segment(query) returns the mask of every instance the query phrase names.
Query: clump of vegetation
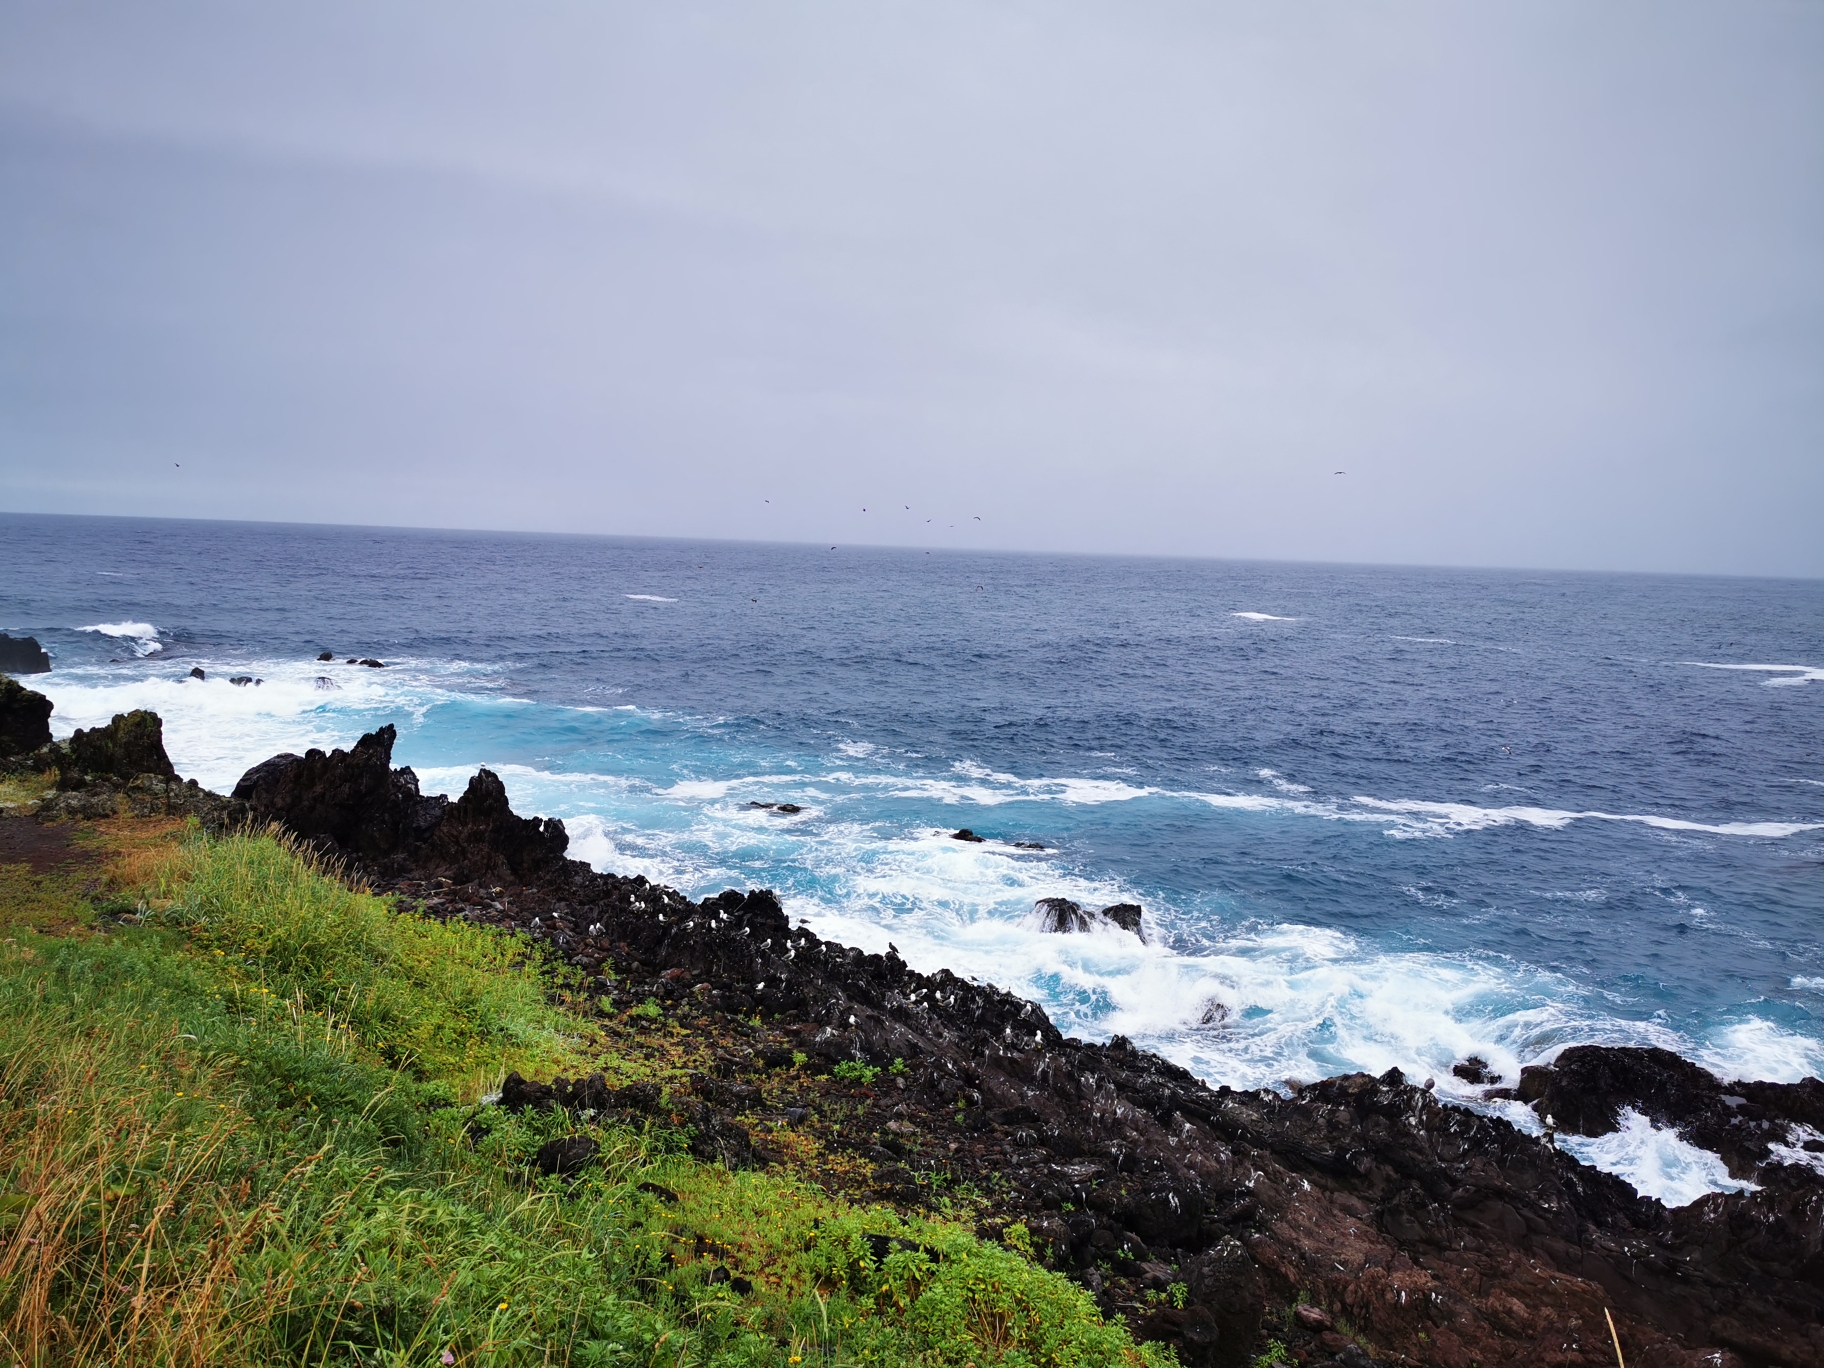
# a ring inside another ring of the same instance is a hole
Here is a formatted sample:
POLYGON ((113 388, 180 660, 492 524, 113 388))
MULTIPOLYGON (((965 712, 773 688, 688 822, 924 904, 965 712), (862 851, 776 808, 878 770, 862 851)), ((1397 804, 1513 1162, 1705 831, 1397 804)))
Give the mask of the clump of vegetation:
POLYGON ((832 1076, 839 1081, 858 1084, 865 1087, 871 1086, 878 1077, 881 1071, 878 1067, 856 1060, 845 1060, 836 1064, 831 1071, 832 1076))
POLYGON ((510 1115, 478 1102, 510 1068, 537 1077, 598 1063, 588 1021, 562 1005, 561 984, 523 942, 466 924, 421 919, 348 887, 271 835, 207 839, 192 831, 178 840, 116 841, 116 888, 87 896, 69 879, 0 866, 0 1345, 11 1362, 119 1365, 633 1365, 900 1364, 1024 1368, 1168 1365, 1169 1353, 1138 1347, 1073 1284, 953 1224, 852 1204, 776 1171, 735 1173, 682 1155, 677 1134, 584 1123, 563 1113, 510 1115), (596 1143, 596 1162, 568 1180, 538 1177, 531 1160, 548 1140, 583 1134, 596 1143), (129 914, 97 919, 93 897, 129 914))

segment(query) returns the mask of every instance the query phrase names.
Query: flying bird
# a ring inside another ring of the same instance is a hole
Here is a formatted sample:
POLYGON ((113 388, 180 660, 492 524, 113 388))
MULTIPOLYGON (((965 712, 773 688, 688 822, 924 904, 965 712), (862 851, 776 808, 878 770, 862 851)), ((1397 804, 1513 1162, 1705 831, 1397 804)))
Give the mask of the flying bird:
POLYGON ((1335 475, 1346 475, 1346 471, 1339 471, 1334 472, 1335 475))
POLYGON ((975 515, 973 520, 979 521, 983 520, 979 515, 975 515))

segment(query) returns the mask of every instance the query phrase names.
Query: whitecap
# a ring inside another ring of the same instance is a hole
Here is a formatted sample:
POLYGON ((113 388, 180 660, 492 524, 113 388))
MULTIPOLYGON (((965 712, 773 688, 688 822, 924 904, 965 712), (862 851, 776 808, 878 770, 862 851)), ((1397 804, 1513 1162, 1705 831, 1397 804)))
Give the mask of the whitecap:
POLYGON ((159 639, 159 629, 153 624, 141 622, 124 621, 116 623, 105 623, 79 627, 78 631, 94 633, 128 641, 135 654, 142 657, 152 654, 162 649, 162 644, 159 639))
POLYGON ((1751 1191, 1757 1185, 1732 1178, 1720 1156, 1690 1144, 1671 1130, 1659 1128, 1638 1112, 1627 1108, 1622 1112, 1619 1130, 1594 1138, 1560 1134, 1558 1144, 1584 1162, 1623 1178, 1644 1196, 1656 1198, 1669 1207, 1683 1207, 1712 1192, 1751 1191))
POLYGON ((1800 665, 1745 663, 1720 663, 1696 661, 1682 663, 1702 668, 1722 670, 1777 673, 1780 677, 1763 681, 1768 686, 1773 687, 1801 685, 1810 682, 1824 682, 1824 667, 1800 665))
POLYGON ((1390 639, 1407 642, 1425 644, 1456 644, 1452 639, 1425 637, 1394 635, 1390 639))
POLYGON ((1790 981, 1790 986, 1795 989, 1824 992, 1824 976, 1794 976, 1790 981))
POLYGON ((669 603, 678 602, 677 598, 654 595, 626 593, 623 597, 633 601, 663 603, 669 603))
POLYGON ((1636 823, 1663 830, 1777 839, 1812 830, 1824 829, 1824 822, 1741 822, 1705 823, 1651 814, 1616 814, 1593 810, 1575 811, 1526 806, 1486 808, 1468 804, 1407 800, 1387 800, 1357 795, 1352 801, 1372 810, 1401 817, 1424 819, 1412 831, 1398 834, 1436 834, 1475 831, 1518 823, 1557 830, 1581 819, 1636 823))
POLYGON ((1230 616, 1246 620, 1259 622, 1274 621, 1290 622, 1300 620, 1293 617, 1287 617, 1252 611, 1236 611, 1230 613, 1230 616))
POLYGON ((1758 1080, 1794 1083, 1811 1076, 1824 1076, 1824 1042, 1802 1036, 1763 1018, 1751 1017, 1714 1031, 1694 1047, 1679 1051, 1726 1080, 1758 1080))
POLYGON ((1313 791, 1310 786, 1293 783, 1282 778, 1276 771, 1266 768, 1256 770, 1257 776, 1282 792, 1297 794, 1306 794, 1313 791))

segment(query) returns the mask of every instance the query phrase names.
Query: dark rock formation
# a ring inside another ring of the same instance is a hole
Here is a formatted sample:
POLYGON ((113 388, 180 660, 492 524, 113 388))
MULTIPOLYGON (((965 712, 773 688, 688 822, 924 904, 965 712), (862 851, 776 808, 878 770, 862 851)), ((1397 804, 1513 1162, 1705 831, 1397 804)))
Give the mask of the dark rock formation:
POLYGON ((230 796, 247 804, 254 821, 278 821, 302 839, 327 852, 380 869, 407 850, 422 846, 441 822, 448 799, 421 796, 415 774, 408 768, 393 770, 390 761, 397 730, 389 725, 363 736, 350 750, 327 753, 314 748, 304 755, 280 754, 250 769, 240 779, 230 796))
POLYGON ((178 779, 177 773, 164 748, 162 738, 162 721, 156 712, 137 710, 115 716, 106 727, 78 730, 63 744, 64 760, 59 766, 58 788, 67 790, 82 789, 98 779, 129 781, 146 774, 169 781, 178 779))
POLYGON ((477 775, 464 817, 415 835, 416 789, 390 770, 390 733, 334 757, 282 757, 250 772, 241 788, 267 817, 290 812, 382 875, 384 886, 436 917, 458 917, 532 935, 623 1004, 655 1000, 694 1037, 731 1043, 726 1072, 662 1092, 652 1084, 611 1090, 598 1078, 544 1085, 510 1077, 501 1104, 625 1112, 688 1127, 693 1151, 736 1165, 764 1159, 737 1117, 758 1106, 756 1084, 801 1055, 812 1074, 854 1060, 882 1071, 870 1087, 843 1088, 839 1126, 822 1123, 816 1097, 777 1107, 774 1125, 814 1128, 897 1201, 924 1201, 912 1176, 937 1172, 986 1194, 985 1234, 1022 1222, 1041 1257, 1075 1277, 1144 1336, 1172 1344, 1186 1365, 1246 1366, 1276 1336, 1305 1364, 1612 1364, 1603 1312, 1613 1311, 1630 1362, 1690 1368, 1824 1368, 1824 1176, 1784 1151, 1804 1142, 1824 1085, 1721 1084, 1679 1059, 1646 1051, 1568 1052, 1524 1087, 1567 1128, 1603 1125, 1629 1105, 1725 1145, 1761 1188, 1709 1196, 1675 1212, 1499 1119, 1448 1105, 1399 1074, 1341 1076, 1281 1094, 1216 1088, 1119 1037, 1102 1046, 1064 1038, 1037 1005, 944 971, 928 975, 796 929, 771 892, 729 890, 696 903, 644 879, 600 875, 562 856, 561 829, 513 816, 493 775, 477 775), (513 888, 493 873, 453 883, 449 870, 514 868, 536 885, 513 888))
MULTIPOLYGON (((107 727, 77 730, 66 743, 51 742, 15 760, 15 764, 57 771, 57 789, 35 809, 39 822, 104 819, 119 815, 196 817, 206 829, 220 831, 246 820, 244 807, 200 787, 196 780, 181 780, 163 747, 161 718, 144 710, 115 716, 107 727)), ((0 680, 0 695, 9 681, 0 680)))
POLYGON ((54 706, 46 696, 26 688, 10 677, 0 674, 0 767, 16 762, 52 743, 49 722, 54 706))
POLYGON ((200 681, 206 679, 206 674, 202 667, 193 667, 189 672, 189 677, 200 681))
POLYGON ((1453 1066, 1452 1073, 1461 1080, 1477 1085, 1487 1085, 1498 1084, 1501 1080, 1500 1075, 1491 1072, 1487 1061, 1476 1055, 1472 1055, 1453 1066))
POLYGON ((330 662, 335 659, 333 651, 322 651, 316 658, 318 662, 330 662))
POLYGON ((535 1167, 543 1174, 566 1178, 575 1176, 595 1160, 599 1152, 598 1142, 586 1136, 571 1136, 550 1140, 540 1147, 535 1158, 535 1167))
POLYGON ((34 637, 15 638, 0 632, 0 673, 15 674, 30 674, 51 672, 51 658, 34 637))
POLYGON ((456 879, 528 883, 566 865, 567 835, 560 820, 515 817, 498 776, 483 768, 471 780, 465 793, 453 805, 444 795, 423 796, 412 769, 390 767, 396 730, 390 725, 363 736, 350 750, 279 755, 247 771, 236 785, 232 797, 246 803, 255 821, 276 821, 325 852, 353 860, 379 873, 407 867, 456 879))
POLYGON ((1705 1069, 1667 1050, 1580 1046, 1564 1050, 1551 1065, 1525 1068, 1515 1089, 1495 1091, 1525 1100, 1542 1119, 1550 1115, 1559 1130, 1592 1137, 1619 1130, 1622 1110, 1630 1109, 1695 1145, 1720 1155, 1734 1178, 1763 1182, 1766 1166, 1781 1162, 1775 1148, 1824 1154, 1824 1130, 1824 1082, 1809 1078, 1795 1085, 1761 1082, 1725 1083, 1705 1069))
POLYGON ((962 828, 953 833, 952 839, 973 843, 985 843, 987 838, 978 835, 968 828, 962 828))
POLYGON ((1142 929, 1143 909, 1137 904, 1115 904, 1099 911, 1088 911, 1073 901, 1060 897, 1040 899, 1035 907, 1033 916, 1038 930, 1048 933, 1067 934, 1087 933, 1105 927, 1112 927, 1134 935, 1144 942, 1146 938, 1142 929))

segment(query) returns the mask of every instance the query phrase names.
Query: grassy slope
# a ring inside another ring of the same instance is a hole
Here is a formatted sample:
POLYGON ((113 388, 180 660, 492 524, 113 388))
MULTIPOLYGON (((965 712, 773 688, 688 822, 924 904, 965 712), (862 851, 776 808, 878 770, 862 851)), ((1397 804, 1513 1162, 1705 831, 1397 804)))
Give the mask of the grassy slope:
MULTIPOLYGON (((676 1132, 593 1126, 565 1115, 508 1117, 476 1100, 512 1067, 537 1078, 599 1066, 603 1043, 523 945, 481 929, 408 917, 312 868, 271 837, 220 839, 120 822, 108 839, 112 863, 101 893, 68 875, 0 869, 0 1347, 21 1364, 720 1364, 1139 1365, 1169 1361, 1103 1321, 1080 1288, 957 1225, 851 1204, 776 1170, 735 1174, 682 1155, 676 1132), (530 1177, 529 1158, 547 1138, 584 1132, 600 1142, 603 1161, 573 1185, 530 1177), (864 1235, 902 1235, 910 1246, 875 1262, 864 1235), (138 926, 96 915, 137 908, 138 926)), ((638 1074, 638 1061, 607 1060, 614 1075, 638 1074)))

